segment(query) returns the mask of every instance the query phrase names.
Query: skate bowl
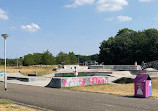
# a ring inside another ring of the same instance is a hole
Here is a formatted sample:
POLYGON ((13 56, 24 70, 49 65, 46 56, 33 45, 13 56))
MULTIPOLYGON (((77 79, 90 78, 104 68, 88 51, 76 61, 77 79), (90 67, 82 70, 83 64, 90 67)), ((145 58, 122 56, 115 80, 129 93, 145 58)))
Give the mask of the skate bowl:
POLYGON ((99 84, 107 84, 108 82, 108 77, 100 76, 88 76, 84 77, 56 77, 52 78, 50 82, 46 87, 57 88, 67 87, 80 86, 92 85, 99 84))

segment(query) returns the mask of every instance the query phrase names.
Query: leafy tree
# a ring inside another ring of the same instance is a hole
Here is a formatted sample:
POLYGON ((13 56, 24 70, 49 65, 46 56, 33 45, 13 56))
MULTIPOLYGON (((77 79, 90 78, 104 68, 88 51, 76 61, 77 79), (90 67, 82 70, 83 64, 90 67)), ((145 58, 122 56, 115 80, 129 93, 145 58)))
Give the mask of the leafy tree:
POLYGON ((158 58, 158 30, 156 29, 149 29, 141 31, 139 31, 137 32, 126 28, 118 31, 118 32, 115 37, 110 37, 108 40, 104 40, 101 44, 99 48, 100 48, 99 57, 99 62, 103 62, 106 64, 134 64, 135 61, 137 61, 140 65, 142 61, 148 62, 150 61, 157 60, 158 58))
POLYGON ((35 65, 39 65, 42 64, 42 58, 43 54, 41 53, 34 53, 33 56, 35 64, 35 65))
POLYGON ((17 59, 7 59, 7 65, 10 66, 16 66, 17 64, 17 59))
POLYGON ((4 65, 4 59, 0 59, 0 65, 4 65))
POLYGON ((77 64, 78 63, 78 59, 77 58, 73 52, 69 52, 68 57, 69 55, 70 63, 71 64, 77 64))
POLYGON ((98 54, 95 54, 90 56, 92 61, 98 61, 98 54))
POLYGON ((79 59, 79 62, 82 63, 86 62, 87 61, 91 61, 91 57, 89 56, 82 55, 78 55, 79 59))
POLYGON ((25 55, 24 58, 23 65, 25 66, 34 65, 35 63, 34 58, 32 54, 27 54, 29 55, 25 55))
POLYGON ((56 58, 57 64, 63 64, 61 63, 66 64, 70 64, 70 57, 68 56, 69 55, 63 52, 60 52, 57 56, 56 58))
POLYGON ((45 65, 53 65, 57 62, 55 62, 55 58, 47 49, 47 51, 43 53, 42 58, 42 64, 45 65))

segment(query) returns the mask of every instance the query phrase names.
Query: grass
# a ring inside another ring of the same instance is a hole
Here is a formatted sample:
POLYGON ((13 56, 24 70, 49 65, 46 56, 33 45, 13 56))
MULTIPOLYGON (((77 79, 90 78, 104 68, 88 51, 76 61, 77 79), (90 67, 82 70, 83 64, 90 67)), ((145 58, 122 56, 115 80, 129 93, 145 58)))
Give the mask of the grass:
POLYGON ((13 104, 9 101, 5 100, 1 100, 0 98, 0 111, 40 111, 38 110, 32 109, 27 107, 21 106, 14 104, 13 104))
MULTIPOLYGON (((95 85, 84 86, 72 87, 67 87, 63 89, 67 89, 74 90, 83 91, 91 92, 102 93, 111 94, 115 95, 128 96, 134 96, 134 83, 129 83, 131 84, 111 84, 95 85)), ((152 82, 152 98, 158 98, 158 77, 157 79, 153 79, 152 82)))
MULTIPOLYGON (((17 66, 7 66, 7 73, 12 73, 16 72, 16 73, 20 71, 21 71, 23 75, 27 76, 28 74, 32 74, 37 73, 37 76, 40 76, 53 73, 52 69, 55 67, 58 67, 55 65, 51 65, 53 66, 21 66, 17 68, 17 66)), ((0 72, 3 72, 4 70, 4 66, 0 66, 0 72)))
POLYGON ((153 98, 154 97, 158 98, 158 77, 157 79, 153 79, 152 82, 153 93, 152 91, 153 98))

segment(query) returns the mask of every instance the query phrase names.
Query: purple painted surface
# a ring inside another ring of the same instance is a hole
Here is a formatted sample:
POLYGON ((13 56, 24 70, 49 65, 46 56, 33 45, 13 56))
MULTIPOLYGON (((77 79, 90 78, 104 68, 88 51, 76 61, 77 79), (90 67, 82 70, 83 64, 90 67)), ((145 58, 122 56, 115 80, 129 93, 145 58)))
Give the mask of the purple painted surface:
POLYGON ((135 85, 135 96, 140 97, 145 97, 145 86, 144 88, 145 84, 144 82, 136 82, 135 85))
POLYGON ((149 97, 149 81, 146 81, 145 88, 145 97, 149 97))
MULTIPOLYGON (((145 82, 145 80, 147 80, 148 79, 148 77, 150 78, 148 74, 138 74, 136 77, 135 80, 134 80, 135 82, 145 82)), ((150 80, 152 80, 150 79, 150 80)))
POLYGON ((149 76, 150 75, 144 74, 140 74, 136 76, 138 77, 135 78, 135 96, 140 97, 149 97, 151 94, 150 95, 151 91, 149 88, 151 85, 151 81, 150 83, 151 79, 149 76))

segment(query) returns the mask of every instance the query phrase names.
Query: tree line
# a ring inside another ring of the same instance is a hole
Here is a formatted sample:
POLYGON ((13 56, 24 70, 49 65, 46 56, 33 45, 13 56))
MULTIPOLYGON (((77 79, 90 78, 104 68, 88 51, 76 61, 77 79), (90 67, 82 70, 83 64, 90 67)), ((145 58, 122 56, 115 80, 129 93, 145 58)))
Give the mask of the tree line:
MULTIPOLYGON (((78 62, 77 56, 72 52, 67 53, 69 54, 62 52, 60 52, 56 57, 51 53, 47 50, 47 51, 42 52, 44 53, 36 53, 24 55, 24 57, 22 57, 15 59, 7 59, 7 65, 14 66, 18 65, 16 64, 25 66, 38 65, 49 65, 64 64, 77 64, 78 62)), ((0 65, 4 65, 4 59, 0 59, 0 65)))
POLYGON ((23 60, 23 64, 24 66, 35 65, 49 65, 64 64, 76 64, 78 63, 77 58, 73 52, 69 52, 68 54, 63 52, 60 52, 56 57, 51 53, 47 50, 48 51, 46 51, 42 53, 36 53, 25 55, 23 60))
MULTIPOLYGON (((50 65, 65 64, 65 65, 72 64, 76 64, 80 63, 81 64, 87 61, 96 61, 97 57, 98 59, 98 54, 91 55, 89 56, 79 55, 75 55, 75 53, 73 52, 66 53, 62 52, 59 53, 56 57, 51 53, 47 50, 42 53, 36 53, 24 55, 24 56, 19 58, 13 59, 7 59, 7 65, 10 66, 15 66, 19 65, 17 66, 23 65, 23 66, 40 65, 50 65)), ((0 59, 0 65, 4 65, 4 59, 0 59)))
POLYGON ((149 29, 141 31, 136 31, 126 28, 119 30, 117 34, 113 37, 111 37, 107 40, 104 40, 101 44, 99 48, 100 48, 99 57, 99 62, 104 62, 104 64, 116 64, 114 65, 123 64, 134 64, 135 61, 137 61, 139 65, 140 63, 141 65, 142 61, 147 62, 158 60, 158 30, 156 29, 149 29))

